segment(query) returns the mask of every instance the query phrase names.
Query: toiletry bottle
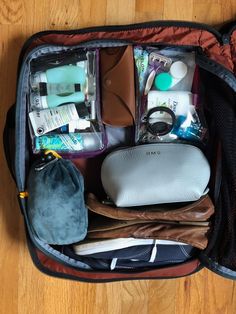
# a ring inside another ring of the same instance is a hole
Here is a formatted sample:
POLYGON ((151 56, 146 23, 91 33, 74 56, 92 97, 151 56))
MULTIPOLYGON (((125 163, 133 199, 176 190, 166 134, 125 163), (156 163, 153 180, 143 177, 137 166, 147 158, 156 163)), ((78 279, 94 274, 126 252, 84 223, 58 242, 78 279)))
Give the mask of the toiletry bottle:
POLYGON ((184 62, 180 61, 175 61, 170 67, 169 73, 165 72, 159 74, 155 76, 154 84, 155 88, 162 91, 167 91, 181 81, 187 74, 188 68, 186 64, 184 62))
POLYGON ((180 61, 176 61, 171 65, 170 70, 169 72, 173 79, 171 87, 172 87, 178 83, 187 75, 188 69, 187 65, 184 62, 180 61))
POLYGON ((102 148, 102 136, 100 132, 96 133, 92 132, 90 133, 80 133, 58 134, 50 134, 35 138, 35 147, 36 151, 48 149, 53 150, 64 152, 74 152, 78 151, 83 152, 92 152, 98 150, 102 148))
POLYGON ((163 106, 167 107, 172 110, 175 114, 176 116, 180 116, 181 115, 186 116, 188 112, 190 112, 194 109, 193 102, 193 96, 191 92, 179 91, 159 91, 153 90, 148 93, 147 104, 147 109, 148 111, 156 107, 163 106))
POLYGON ((86 113, 84 109, 85 105, 81 104, 69 104, 50 109, 31 111, 29 114, 29 116, 31 123, 35 136, 40 136, 65 125, 69 123, 74 120, 79 120, 80 117, 86 113))
POLYGON ((30 101, 31 109, 34 110, 38 110, 56 107, 62 104, 71 103, 79 103, 84 102, 85 98, 85 97, 84 93, 80 92, 76 92, 65 96, 54 95, 40 96, 40 93, 35 91, 30 94, 30 101))
POLYGON ((78 62, 78 65, 66 65, 59 67, 49 69, 44 72, 38 72, 32 75, 31 78, 31 85, 32 89, 36 89, 38 85, 38 83, 42 82, 49 83, 66 83, 79 84, 83 85, 84 84, 86 79, 85 70, 86 64, 85 66, 86 61, 85 61, 78 62))
POLYGON ((40 96, 55 95, 59 95, 61 96, 70 94, 81 91, 81 85, 79 84, 64 83, 60 83, 54 84, 56 83, 50 83, 40 82, 37 87, 35 91, 38 91, 39 95, 40 96))

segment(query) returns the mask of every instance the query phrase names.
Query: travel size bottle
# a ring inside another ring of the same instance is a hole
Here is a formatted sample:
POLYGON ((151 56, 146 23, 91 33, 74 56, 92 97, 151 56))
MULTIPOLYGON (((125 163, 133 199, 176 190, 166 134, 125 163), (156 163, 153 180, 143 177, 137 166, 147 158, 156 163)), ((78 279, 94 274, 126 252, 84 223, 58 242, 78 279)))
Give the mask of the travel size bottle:
POLYGON ((55 95, 40 96, 40 92, 35 91, 30 94, 30 99, 31 109, 34 110, 40 110, 49 108, 53 108, 63 104, 70 103, 79 103, 84 102, 85 98, 85 96, 83 92, 76 92, 65 96, 55 95))
POLYGON ((36 89, 39 83, 43 82, 48 83, 52 83, 57 84, 62 83, 81 84, 81 85, 85 84, 86 76, 85 71, 86 65, 86 61, 81 61, 76 65, 66 65, 59 67, 51 68, 47 70, 44 72, 36 72, 35 74, 31 75, 31 85, 32 89, 36 89))

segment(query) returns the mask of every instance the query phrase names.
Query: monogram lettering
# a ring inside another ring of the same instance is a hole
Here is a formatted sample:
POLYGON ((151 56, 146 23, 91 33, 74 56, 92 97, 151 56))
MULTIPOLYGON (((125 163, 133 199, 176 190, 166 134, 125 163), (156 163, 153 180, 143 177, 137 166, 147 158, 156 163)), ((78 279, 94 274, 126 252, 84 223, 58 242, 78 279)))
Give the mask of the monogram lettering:
POLYGON ((150 152, 146 152, 146 155, 150 156, 153 155, 160 155, 160 151, 152 151, 150 152))

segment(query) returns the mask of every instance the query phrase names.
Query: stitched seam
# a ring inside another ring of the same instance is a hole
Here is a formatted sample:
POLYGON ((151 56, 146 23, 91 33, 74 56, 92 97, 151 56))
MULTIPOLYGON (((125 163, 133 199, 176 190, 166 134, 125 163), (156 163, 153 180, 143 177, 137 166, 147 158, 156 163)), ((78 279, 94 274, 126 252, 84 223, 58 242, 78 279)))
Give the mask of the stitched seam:
POLYGON ((191 255, 189 255, 189 253, 185 250, 183 246, 180 245, 180 248, 183 254, 187 257, 191 257, 191 255))

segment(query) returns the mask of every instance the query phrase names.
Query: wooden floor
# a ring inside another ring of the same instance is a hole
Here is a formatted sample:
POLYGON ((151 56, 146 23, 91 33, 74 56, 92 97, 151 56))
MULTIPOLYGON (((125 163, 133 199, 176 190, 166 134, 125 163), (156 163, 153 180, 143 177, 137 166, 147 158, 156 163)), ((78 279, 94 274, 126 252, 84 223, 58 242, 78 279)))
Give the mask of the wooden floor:
MULTIPOLYGON (((184 313, 188 314, 203 313, 236 313, 236 292, 234 282, 220 277, 206 270, 187 278, 172 280, 126 282, 105 284, 87 284, 51 278, 42 274, 33 266, 26 247, 22 218, 17 204, 15 187, 6 166, 1 137, 0 164, 0 313, 8 314, 15 313, 25 314, 70 313, 107 313, 111 314, 138 313, 184 313)), ((107 24, 120 24, 138 22, 149 20, 164 19, 192 20, 217 25, 234 18, 236 14, 236 0, 134 0, 42 0, 0 0, 0 124, 2 132, 7 109, 15 100, 16 75, 17 59, 22 45, 27 38, 35 32, 47 29, 66 29, 107 24)))

